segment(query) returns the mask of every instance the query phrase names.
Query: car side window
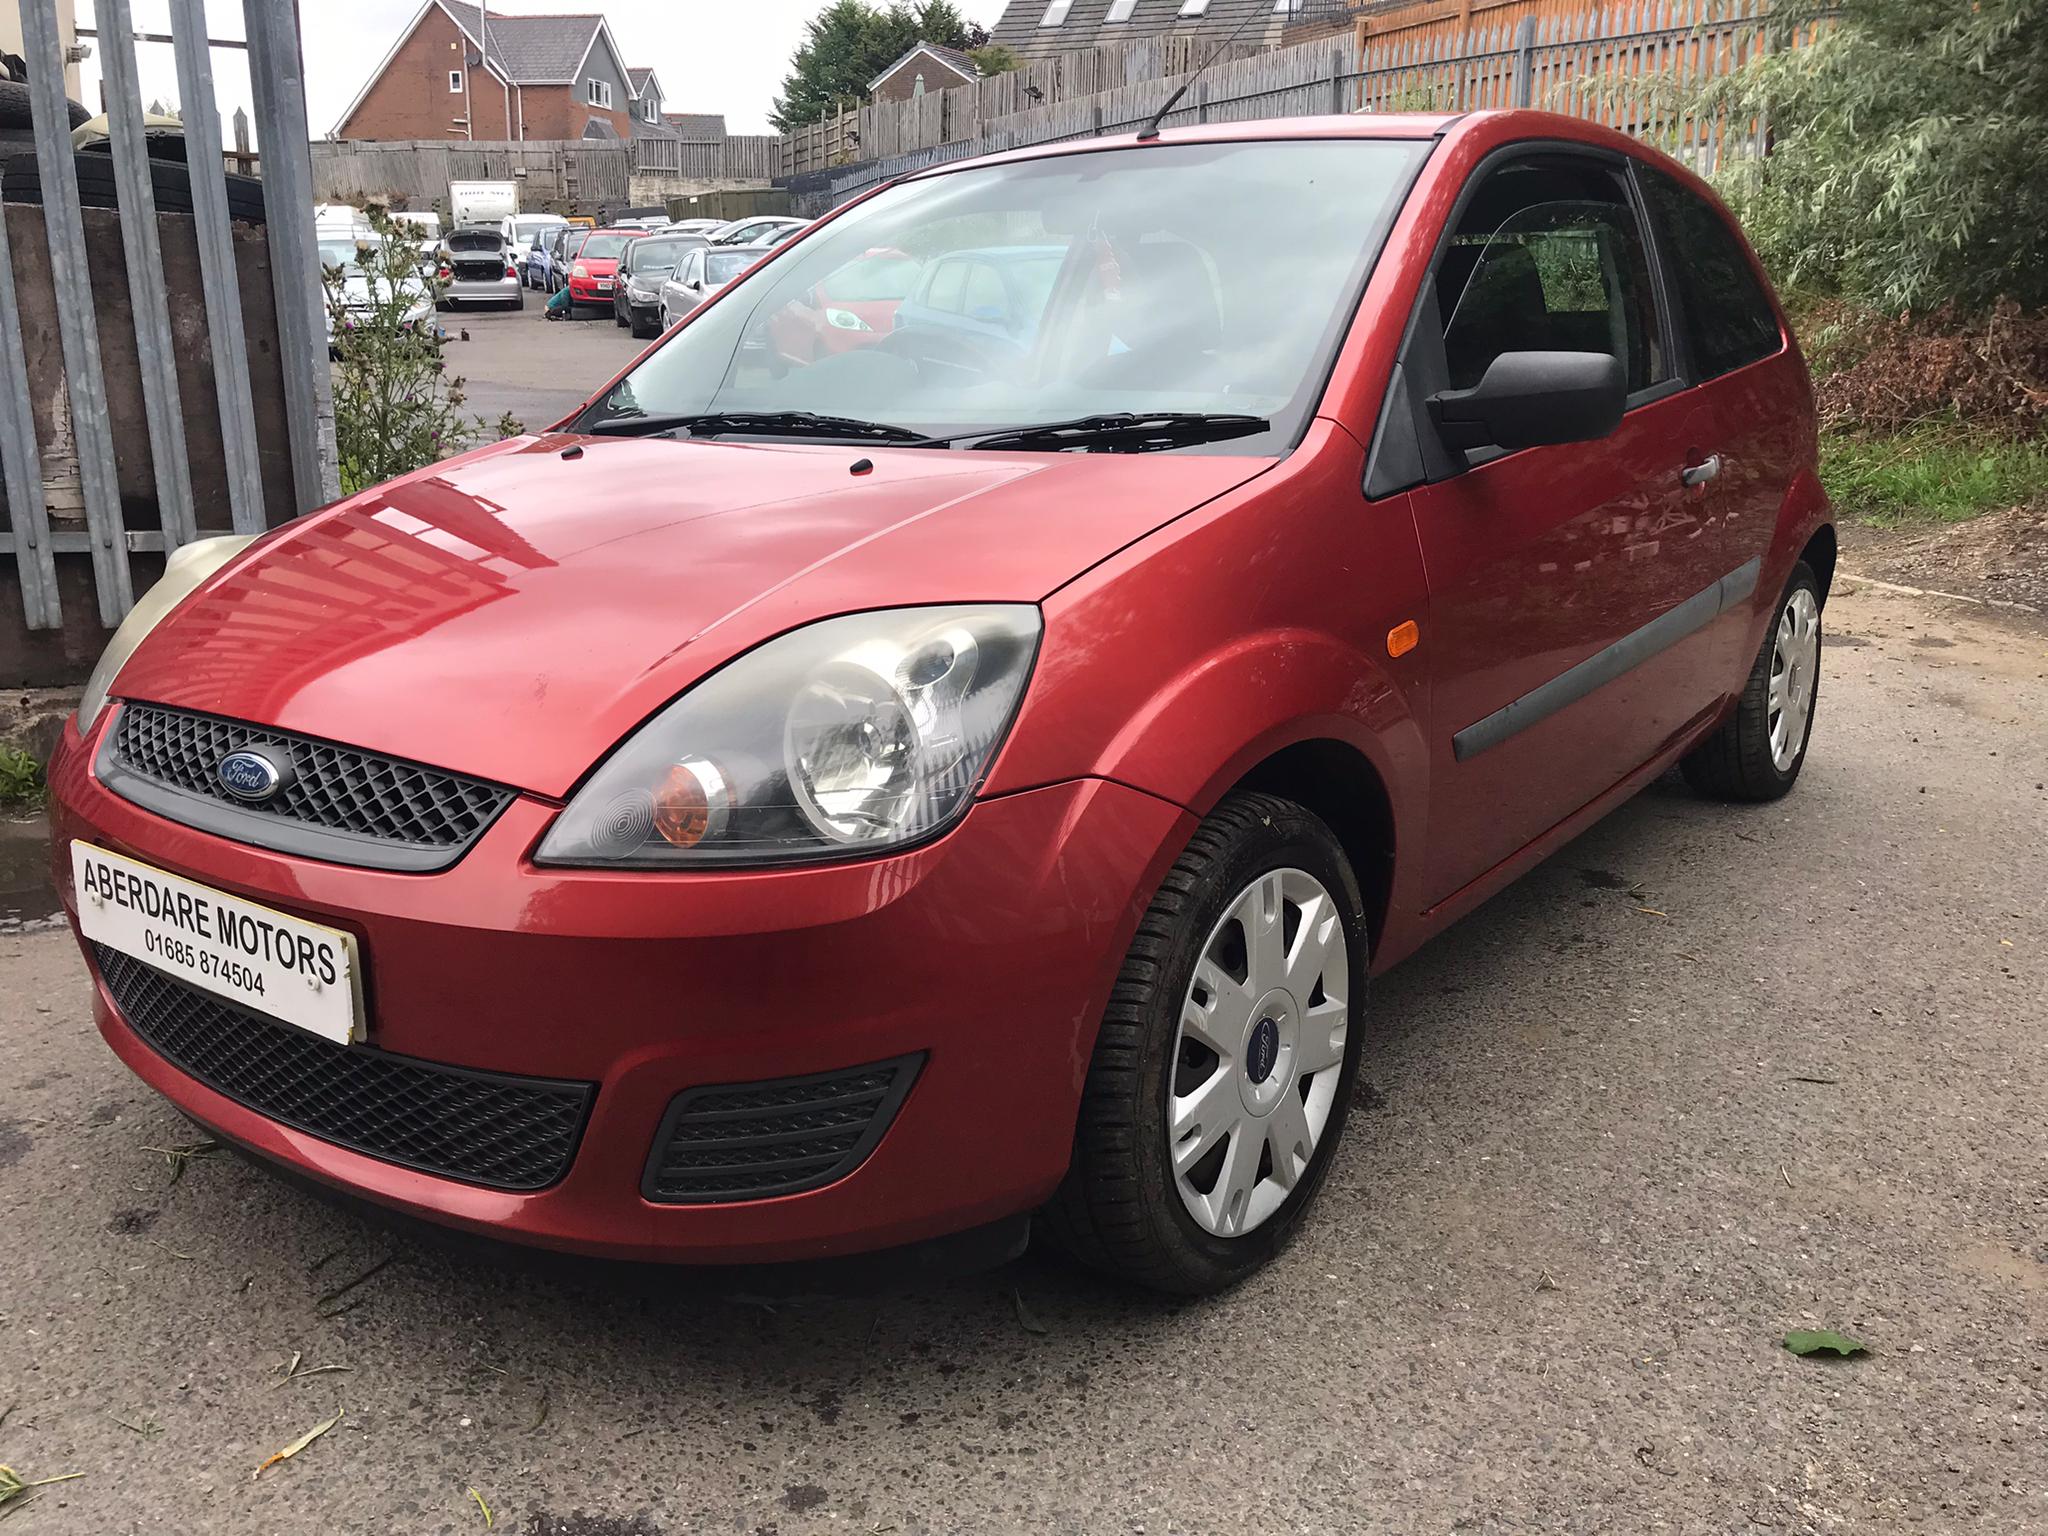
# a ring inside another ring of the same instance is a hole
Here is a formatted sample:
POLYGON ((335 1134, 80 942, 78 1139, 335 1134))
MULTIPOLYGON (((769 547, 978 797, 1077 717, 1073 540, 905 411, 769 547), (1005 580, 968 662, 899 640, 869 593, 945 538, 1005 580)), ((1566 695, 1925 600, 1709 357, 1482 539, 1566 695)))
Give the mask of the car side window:
POLYGON ((965 263, 957 260, 943 263, 935 275, 928 289, 926 303, 932 310, 956 314, 962 310, 967 268, 965 263))
POLYGON ((1008 296, 1001 277, 993 265, 978 262, 970 268, 965 294, 965 312, 976 321, 1001 324, 1009 318, 1008 296))
POLYGON ((1778 352, 1784 341, 1769 299, 1737 235, 1717 210, 1684 186, 1659 171, 1643 171, 1645 197, 1678 287, 1685 332, 1699 378, 1710 379, 1778 352))
POLYGON ((1469 203, 1440 260, 1436 281, 1450 386, 1461 390, 1478 384, 1495 357, 1513 351, 1584 351, 1609 353, 1623 363, 1630 393, 1644 390, 1672 376, 1643 232, 1620 180, 1597 166, 1560 166, 1537 161, 1512 163, 1490 174, 1469 203))
POLYGON ((701 282, 704 268, 704 253, 700 250, 691 253, 680 275, 681 281, 687 286, 701 282))

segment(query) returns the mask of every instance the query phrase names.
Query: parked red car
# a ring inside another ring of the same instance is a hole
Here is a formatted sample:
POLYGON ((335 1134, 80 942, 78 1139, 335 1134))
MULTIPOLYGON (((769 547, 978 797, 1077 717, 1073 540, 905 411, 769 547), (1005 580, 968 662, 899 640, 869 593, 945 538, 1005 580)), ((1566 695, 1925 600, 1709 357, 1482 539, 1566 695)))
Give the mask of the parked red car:
POLYGON ((610 312, 614 306, 614 293, 619 259, 631 242, 644 237, 648 231, 637 229, 608 229, 595 230, 585 237, 575 252, 568 278, 572 306, 601 307, 610 312))
POLYGON ((1834 547, 1806 371, 1757 263, 1710 190, 1676 163, 1611 131, 1538 113, 1237 123, 1020 152, 913 176, 838 212, 716 297, 559 428, 440 463, 262 537, 187 549, 114 641, 52 767, 56 866, 93 971, 99 1027, 119 1057, 198 1122, 284 1169, 445 1225, 588 1254, 720 1264, 857 1254, 944 1239, 984 1255, 1015 1251, 1036 1211, 1081 1259, 1170 1292, 1216 1290, 1274 1255, 1332 1167, 1370 1025, 1365 984, 1675 764, 1709 797, 1769 801, 1793 787, 1807 750, 1834 547), (878 344, 784 369, 764 345, 779 315, 879 248, 978 255, 878 344), (1028 313, 987 317, 969 271, 1005 245, 1067 250, 1028 313))

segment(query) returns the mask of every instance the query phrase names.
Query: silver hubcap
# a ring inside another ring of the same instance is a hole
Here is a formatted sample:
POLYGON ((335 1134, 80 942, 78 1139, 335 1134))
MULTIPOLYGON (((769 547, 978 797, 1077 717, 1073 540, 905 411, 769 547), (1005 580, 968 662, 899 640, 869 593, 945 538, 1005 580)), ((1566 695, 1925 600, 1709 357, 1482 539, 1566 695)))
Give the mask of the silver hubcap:
POLYGON ((1279 1209, 1306 1170, 1329 1121, 1341 1073, 1349 1022, 1348 944, 1338 903, 1318 880, 1297 868, 1263 874, 1238 894, 1206 940, 1184 1003, 1170 1067, 1168 1151, 1178 1193, 1195 1222, 1215 1236, 1236 1237, 1257 1228, 1279 1209))
POLYGON ((1819 608, 1812 592, 1802 586, 1789 597, 1777 624, 1771 666, 1767 715, 1770 746, 1774 763, 1781 773, 1789 771, 1804 745, 1816 693, 1821 641, 1819 608))

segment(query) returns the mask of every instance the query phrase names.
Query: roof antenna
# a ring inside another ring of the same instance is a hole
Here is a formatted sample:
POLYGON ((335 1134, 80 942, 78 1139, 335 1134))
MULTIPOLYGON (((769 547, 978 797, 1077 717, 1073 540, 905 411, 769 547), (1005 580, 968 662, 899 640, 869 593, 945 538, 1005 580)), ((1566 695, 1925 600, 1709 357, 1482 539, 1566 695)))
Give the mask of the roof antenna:
POLYGON ((1237 25, 1167 99, 1136 136, 1139 143, 1158 139, 1162 122, 1176 107, 1189 90, 1229 47, 1233 45, 1249 21, 1264 13, 1264 0, 1247 0, 1245 12, 1237 25))

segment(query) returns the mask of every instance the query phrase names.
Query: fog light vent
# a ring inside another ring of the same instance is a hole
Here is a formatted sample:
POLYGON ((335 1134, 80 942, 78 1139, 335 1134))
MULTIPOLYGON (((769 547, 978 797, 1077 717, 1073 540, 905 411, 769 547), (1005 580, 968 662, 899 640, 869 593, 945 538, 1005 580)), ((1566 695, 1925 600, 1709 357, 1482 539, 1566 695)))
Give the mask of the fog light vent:
POLYGON ((801 1078, 691 1089, 675 1097, 663 1119, 643 1181, 643 1194, 650 1202, 674 1204, 744 1201, 812 1190, 847 1176, 868 1157, 894 1118, 924 1059, 921 1054, 801 1078))

